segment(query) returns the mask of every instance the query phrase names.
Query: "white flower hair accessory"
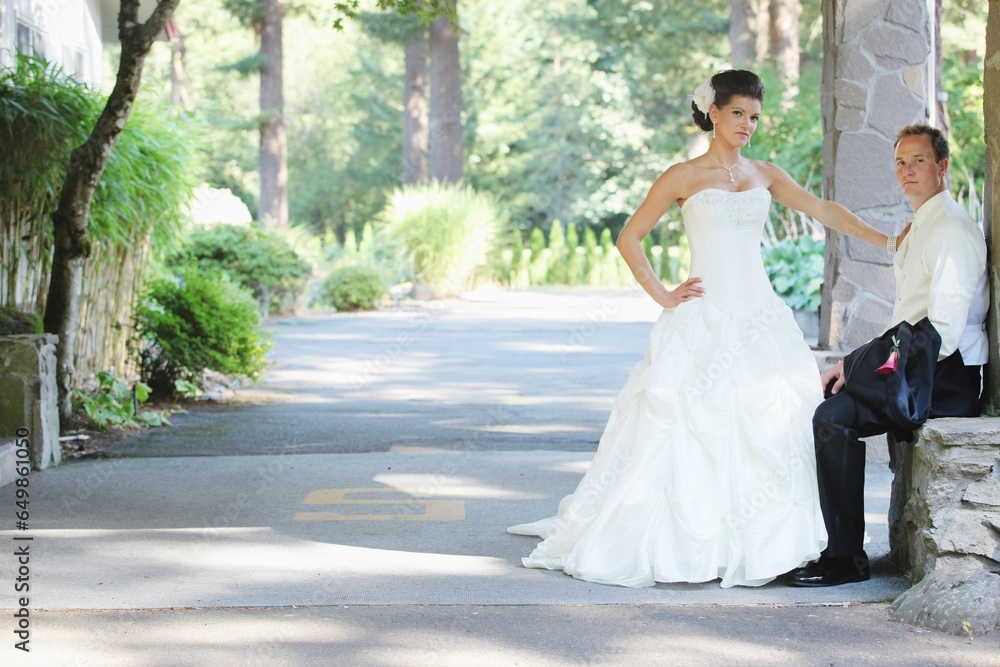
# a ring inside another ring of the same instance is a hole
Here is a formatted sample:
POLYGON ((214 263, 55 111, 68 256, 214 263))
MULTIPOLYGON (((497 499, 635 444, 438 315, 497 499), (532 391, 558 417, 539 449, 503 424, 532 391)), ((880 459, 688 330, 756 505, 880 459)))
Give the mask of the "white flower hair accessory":
POLYGON ((694 91, 693 96, 693 100, 698 109, 707 116, 711 105, 715 100, 715 91, 710 81, 708 81, 698 86, 694 91))

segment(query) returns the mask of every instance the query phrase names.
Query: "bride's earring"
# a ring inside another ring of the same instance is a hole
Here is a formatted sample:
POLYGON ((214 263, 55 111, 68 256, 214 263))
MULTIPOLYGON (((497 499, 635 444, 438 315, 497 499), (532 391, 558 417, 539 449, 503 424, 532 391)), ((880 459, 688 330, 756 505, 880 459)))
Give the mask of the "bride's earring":
POLYGON ((713 141, 716 137, 716 129, 714 123, 713 125, 713 131, 712 129, 713 135, 713 141))

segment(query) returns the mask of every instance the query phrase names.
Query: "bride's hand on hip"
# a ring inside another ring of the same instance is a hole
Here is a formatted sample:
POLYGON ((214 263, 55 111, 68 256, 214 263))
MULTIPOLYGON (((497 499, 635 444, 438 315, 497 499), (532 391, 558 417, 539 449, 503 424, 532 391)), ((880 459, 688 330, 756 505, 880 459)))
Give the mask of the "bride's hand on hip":
POLYGON ((665 296, 658 302, 666 309, 671 309, 686 301, 703 296, 705 290, 699 284, 703 279, 694 277, 688 279, 671 291, 666 291, 665 296))

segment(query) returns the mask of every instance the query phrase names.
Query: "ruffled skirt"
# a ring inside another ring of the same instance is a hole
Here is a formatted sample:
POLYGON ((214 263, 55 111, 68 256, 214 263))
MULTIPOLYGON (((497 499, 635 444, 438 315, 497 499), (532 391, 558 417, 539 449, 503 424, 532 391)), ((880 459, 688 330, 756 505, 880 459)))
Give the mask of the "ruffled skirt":
POLYGON ((574 493, 562 499, 554 517, 509 528, 508 532, 545 538, 523 562, 526 567, 559 570, 586 581, 635 587, 651 586, 656 582, 703 582, 721 578, 721 586, 758 586, 819 556, 828 541, 818 500, 811 419, 822 397, 816 362, 787 306, 775 296, 732 313, 704 298, 665 311, 652 328, 649 347, 618 395, 594 460, 574 493))

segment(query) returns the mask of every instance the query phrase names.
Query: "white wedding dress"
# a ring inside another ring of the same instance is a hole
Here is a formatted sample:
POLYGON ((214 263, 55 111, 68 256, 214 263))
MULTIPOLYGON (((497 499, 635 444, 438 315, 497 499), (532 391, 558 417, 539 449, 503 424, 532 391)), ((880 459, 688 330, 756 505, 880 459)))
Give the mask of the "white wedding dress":
POLYGON ((560 501, 556 516, 509 528, 507 532, 545 538, 523 562, 526 567, 559 570, 586 581, 635 587, 650 586, 657 582, 703 582, 721 578, 721 586, 758 586, 817 557, 826 546, 827 536, 818 499, 811 419, 822 398, 817 364, 788 308, 773 292, 763 266, 759 243, 771 200, 768 190, 759 188, 746 191, 702 190, 686 200, 682 210, 692 258, 690 276, 701 277, 705 295, 663 312, 651 330, 649 347, 617 397, 595 457, 575 492, 560 501))

